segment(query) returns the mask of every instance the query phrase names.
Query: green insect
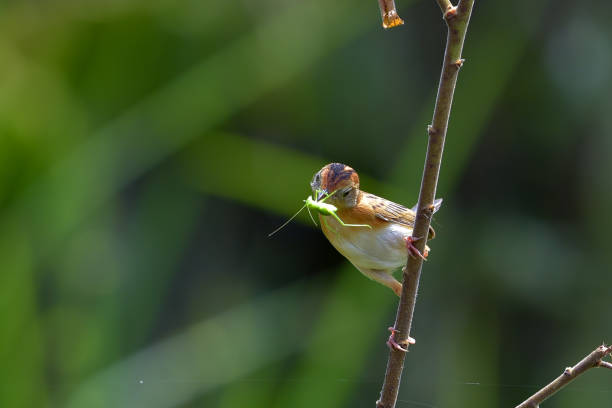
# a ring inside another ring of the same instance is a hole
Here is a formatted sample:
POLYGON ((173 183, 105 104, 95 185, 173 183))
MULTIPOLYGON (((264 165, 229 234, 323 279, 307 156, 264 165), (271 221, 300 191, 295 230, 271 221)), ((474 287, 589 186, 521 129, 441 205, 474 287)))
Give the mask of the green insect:
MULTIPOLYGON (((324 202, 335 193, 335 191, 330 194, 327 194, 321 201, 316 201, 309 195, 304 202, 305 204, 289 219, 274 231, 268 235, 270 237, 283 228, 291 221, 305 208, 306 208, 314 224, 317 225, 311 212, 311 209, 325 216, 333 216, 342 226, 349 227, 362 227, 373 228, 369 225, 365 224, 350 224, 344 223, 336 213, 338 207, 324 202)), ((319 191, 315 192, 319 194, 319 191)))

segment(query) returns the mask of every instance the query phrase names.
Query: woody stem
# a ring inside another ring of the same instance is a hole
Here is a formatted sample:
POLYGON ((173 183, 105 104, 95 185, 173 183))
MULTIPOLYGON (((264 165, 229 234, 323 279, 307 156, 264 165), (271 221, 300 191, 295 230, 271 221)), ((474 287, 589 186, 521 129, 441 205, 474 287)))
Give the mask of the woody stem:
POLYGON ((567 367, 561 375, 520 404, 515 408, 529 408, 538 407, 540 403, 548 398, 570 383, 571 381, 591 368, 596 367, 601 367, 610 368, 610 363, 601 359, 612 352, 612 347, 602 345, 597 348, 572 367, 567 367))
MULTIPOLYGON (((427 237, 434 208, 434 202, 445 140, 457 76, 463 62, 461 54, 474 0, 460 0, 456 8, 447 0, 436 0, 441 9, 448 29, 446 47, 432 123, 428 128, 428 144, 418 203, 413 237, 427 237)), ((395 319, 396 341, 401 344, 409 339, 423 260, 417 257, 409 257, 404 271, 403 288, 395 319)), ((376 404, 377 408, 395 408, 406 352, 391 348, 380 398, 376 404)), ((416 248, 423 254, 427 239, 416 240, 416 248)))

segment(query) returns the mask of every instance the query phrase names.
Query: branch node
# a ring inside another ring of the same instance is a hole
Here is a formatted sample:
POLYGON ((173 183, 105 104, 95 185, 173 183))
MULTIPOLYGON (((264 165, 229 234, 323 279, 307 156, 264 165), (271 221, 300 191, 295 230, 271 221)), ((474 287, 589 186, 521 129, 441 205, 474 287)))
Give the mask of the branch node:
POLYGON ((448 7, 443 16, 443 17, 447 22, 449 21, 457 15, 457 7, 452 5, 448 7))
POLYGON ((597 366, 605 368, 612 369, 612 363, 600 360, 600 361, 597 362, 597 366))
POLYGON ((459 70, 463 65, 463 64, 465 61, 465 59, 461 58, 459 59, 457 59, 454 63, 455 67, 459 70))
POLYGON ((572 367, 568 367, 565 369, 563 374, 567 376, 571 376, 572 374, 572 367))
POLYGON ((437 134, 438 132, 432 125, 428 125, 427 127, 427 131, 429 136, 433 136, 437 134))

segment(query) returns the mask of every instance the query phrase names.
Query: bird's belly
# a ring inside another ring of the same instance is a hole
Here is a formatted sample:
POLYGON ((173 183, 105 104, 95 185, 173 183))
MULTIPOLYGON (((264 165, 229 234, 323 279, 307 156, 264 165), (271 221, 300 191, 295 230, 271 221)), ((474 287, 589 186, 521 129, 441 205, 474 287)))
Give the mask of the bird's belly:
POLYGON ((406 264, 407 254, 404 238, 411 235, 412 229, 396 224, 391 224, 374 229, 362 227, 343 227, 336 220, 326 217, 327 225, 323 227, 323 232, 336 249, 357 267, 362 268, 387 270, 397 268, 406 264))

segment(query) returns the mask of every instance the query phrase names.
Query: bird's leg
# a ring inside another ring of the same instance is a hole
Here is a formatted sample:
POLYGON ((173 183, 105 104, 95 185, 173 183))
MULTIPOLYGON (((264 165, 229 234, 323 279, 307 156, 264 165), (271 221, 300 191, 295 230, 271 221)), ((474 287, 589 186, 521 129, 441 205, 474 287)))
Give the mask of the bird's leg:
POLYGON ((388 287, 393 290, 395 294, 399 297, 401 294, 402 288, 402 284, 398 281, 391 275, 390 271, 386 270, 370 269, 357 267, 357 269, 367 277, 388 287))
POLYGON ((424 260, 426 260, 427 254, 428 256, 428 251, 426 247, 425 251, 425 255, 421 254, 421 252, 412 244, 415 242, 423 238, 420 237, 416 238, 414 238, 411 236, 404 238, 409 255, 410 256, 415 258, 418 257, 424 260))
POLYGON ((407 352, 408 350, 408 345, 416 344, 415 343, 415 339, 411 338, 413 337, 408 337, 408 339, 399 343, 395 341, 394 336, 396 332, 399 332, 393 327, 389 327, 388 329, 391 333, 388 340, 386 344, 387 344, 390 349, 394 349, 398 351, 407 352))

